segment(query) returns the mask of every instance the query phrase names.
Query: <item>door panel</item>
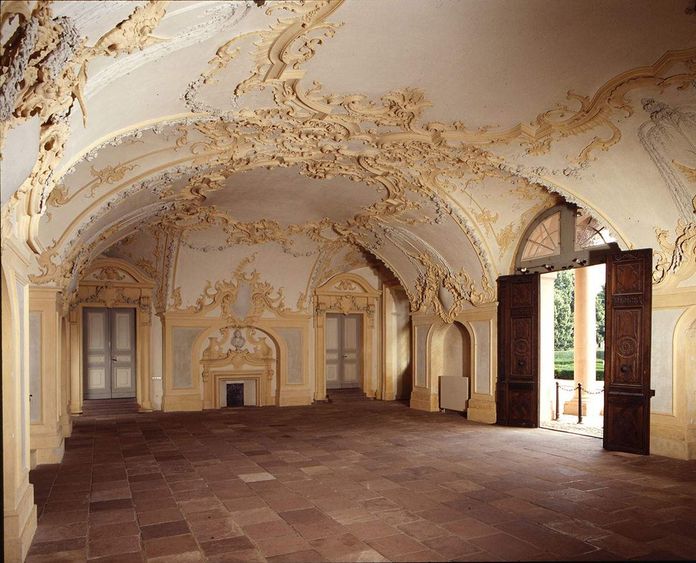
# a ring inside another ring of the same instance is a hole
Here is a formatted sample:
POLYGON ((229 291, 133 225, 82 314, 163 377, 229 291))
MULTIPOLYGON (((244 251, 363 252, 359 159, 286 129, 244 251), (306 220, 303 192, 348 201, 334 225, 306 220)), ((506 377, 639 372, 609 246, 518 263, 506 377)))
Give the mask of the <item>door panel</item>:
POLYGON ((360 387, 360 344, 362 336, 361 331, 361 327, 362 315, 343 315, 343 322, 342 363, 343 368, 342 387, 360 387))
POLYGON ((539 274, 529 274, 522 276, 505 276, 498 278, 498 376, 496 394, 497 424, 512 426, 538 427, 538 401, 539 297, 539 274))
POLYGON ((84 366, 85 374, 84 399, 95 399, 135 397, 135 309, 90 308, 84 308, 83 317, 84 366))
POLYGON ((341 354, 340 345, 340 319, 338 315, 327 314, 326 318, 325 327, 326 357, 326 382, 327 388, 340 388, 340 358, 341 354))
POLYGON ((108 308, 85 308, 83 318, 85 357, 85 386, 84 395, 86 399, 111 398, 110 379, 110 362, 108 308))
POLYGON ((339 314, 326 314, 326 379, 327 389, 346 388, 361 387, 362 341, 362 315, 356 314, 347 315, 339 314))
POLYGON ((112 331, 111 336, 112 343, 111 358, 112 367, 111 398, 135 397, 135 309, 110 309, 112 331))
POLYGON ((612 450, 643 454, 649 454, 650 399, 653 393, 650 389, 650 365, 652 274, 652 249, 621 252, 607 257, 606 272, 606 331, 604 437, 604 448, 612 450))

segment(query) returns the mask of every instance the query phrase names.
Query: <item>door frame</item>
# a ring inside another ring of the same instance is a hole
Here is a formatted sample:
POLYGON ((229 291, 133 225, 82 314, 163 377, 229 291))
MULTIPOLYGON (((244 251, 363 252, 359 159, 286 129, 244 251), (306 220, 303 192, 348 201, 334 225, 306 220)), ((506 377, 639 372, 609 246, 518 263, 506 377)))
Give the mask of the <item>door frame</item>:
MULTIPOLYGON (((607 337, 605 341, 605 371, 603 445, 603 449, 648 455, 650 444, 650 398, 655 394, 651 389, 650 358, 652 306, 652 249, 627 250, 627 251, 602 249, 596 252, 591 252, 588 266, 606 263, 605 290, 607 294, 605 305, 607 337), (640 295, 639 303, 632 294, 619 307, 631 306, 642 307, 647 311, 647 321, 640 327, 639 360, 642 371, 640 385, 622 389, 622 385, 618 385, 618 390, 613 391, 615 395, 631 395, 635 405, 642 401, 643 415, 642 425, 643 433, 643 443, 638 447, 632 447, 621 444, 609 442, 607 430, 610 418, 610 405, 607 388, 607 381, 611 382, 611 371, 617 368, 606 359, 612 355, 612 350, 615 344, 609 336, 610 330, 609 326, 612 321, 610 313, 609 278, 610 274, 609 261, 637 260, 642 256, 643 262, 643 278, 640 291, 636 290, 640 295), (635 387, 640 387, 640 394, 636 391, 635 387)), ((505 390, 499 388, 501 381, 500 371, 502 366, 503 342, 501 334, 503 320, 500 305, 500 295, 498 295, 498 310, 499 314, 498 331, 499 358, 498 363, 498 374, 496 388, 496 413, 500 424, 507 425, 509 421, 500 419, 499 397, 505 390)), ((534 427, 538 425, 540 393, 541 389, 538 383, 538 364, 537 366, 535 413, 534 427)), ((539 293, 537 292, 536 313, 538 318, 540 308, 539 293)), ((525 276, 520 274, 512 276, 501 276, 501 278, 521 278, 525 276)), ((539 361, 539 350, 537 345, 536 356, 537 365, 539 361)), ((537 332, 540 325, 537 321, 537 332)))
MULTIPOLYGON (((82 390, 83 400, 88 400, 83 397, 87 391, 86 387, 87 369, 84 369, 85 363, 85 357, 87 353, 85 340, 84 321, 85 312, 89 309, 106 309, 108 339, 109 343, 108 363, 109 367, 109 380, 112 392, 113 394, 113 366, 111 358, 114 353, 112 348, 113 344, 113 324, 112 311, 119 309, 128 309, 133 311, 131 343, 133 350, 132 354, 133 372, 134 397, 137 397, 138 389, 138 339, 137 318, 137 307, 125 305, 114 307, 103 307, 91 304, 80 308, 82 331, 82 359, 83 371, 82 375, 83 379, 83 386, 82 390)), ((111 396, 110 398, 120 398, 111 396)))
MULTIPOLYGON (((355 351, 360 355, 356 364, 358 368, 362 367, 363 346, 364 320, 364 316, 353 313, 339 313, 327 312, 326 316, 332 315, 339 319, 338 339, 339 343, 339 380, 340 386, 333 389, 356 388, 343 386, 345 373, 345 366, 344 362, 345 356, 344 352, 345 350, 345 319, 350 315, 356 316, 359 320, 357 343, 358 349, 355 351)), ((363 379, 362 373, 358 379, 358 384, 362 389, 363 379)))
POLYGON ((315 368, 316 376, 315 401, 326 401, 326 379, 325 364, 326 360, 325 335, 326 313, 359 314, 363 316, 362 329, 362 363, 361 388, 367 396, 374 397, 377 391, 372 384, 373 358, 373 342, 375 330, 375 316, 378 302, 381 292, 359 275, 350 273, 342 273, 334 276, 315 290, 314 302, 315 312, 315 368))
POLYGON ((155 283, 137 268, 122 259, 109 258, 95 260, 86 271, 78 285, 77 296, 69 311, 70 339, 70 375, 71 397, 70 413, 81 414, 84 397, 84 363, 83 308, 88 307, 125 308, 136 308, 135 332, 136 340, 136 399, 140 411, 152 411, 150 380, 152 361, 150 350, 152 306, 152 297, 155 283))

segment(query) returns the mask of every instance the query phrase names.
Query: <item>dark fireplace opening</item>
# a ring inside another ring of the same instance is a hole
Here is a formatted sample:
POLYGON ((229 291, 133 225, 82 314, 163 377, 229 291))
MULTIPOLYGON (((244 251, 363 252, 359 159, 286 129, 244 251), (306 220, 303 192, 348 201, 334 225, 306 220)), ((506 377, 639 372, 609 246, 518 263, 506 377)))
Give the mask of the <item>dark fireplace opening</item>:
POLYGON ((244 383, 227 383, 226 387, 227 407, 237 407, 244 406, 244 383))

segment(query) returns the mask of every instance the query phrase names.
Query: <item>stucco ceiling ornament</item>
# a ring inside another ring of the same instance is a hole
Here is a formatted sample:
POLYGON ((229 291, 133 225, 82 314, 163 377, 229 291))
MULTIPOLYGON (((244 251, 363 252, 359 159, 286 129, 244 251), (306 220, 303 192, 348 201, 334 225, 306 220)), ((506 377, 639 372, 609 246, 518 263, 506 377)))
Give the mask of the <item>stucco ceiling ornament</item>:
POLYGON ((86 47, 68 17, 53 18, 50 2, 37 2, 29 17, 24 3, 3 2, 2 22, 16 17, 20 21, 15 33, 2 43, 2 76, 6 77, 0 88, 0 149, 8 130, 36 115, 40 117, 40 142, 39 155, 31 173, 15 193, 3 210, 3 223, 8 212, 18 212, 30 216, 23 236, 35 252, 40 252, 41 247, 38 241, 38 219, 46 212, 46 202, 58 179, 54 175, 70 133, 68 122, 76 101, 80 104, 84 121, 88 117, 83 95, 89 61, 98 56, 115 56, 143 48, 158 39, 150 34, 163 16, 167 0, 150 0, 147 4, 136 7, 128 18, 106 33, 91 47, 86 47), (19 200, 28 195, 27 206, 18 206, 19 200))
MULTIPOLYGON (((189 148, 195 152, 197 166, 222 166, 229 175, 243 167, 302 165, 303 173, 312 178, 328 178, 335 175, 384 186, 389 195, 370 213, 362 214, 349 224, 332 228, 347 243, 358 244, 379 255, 379 229, 375 224, 388 219, 394 223, 413 221, 403 210, 414 203, 413 194, 423 195, 435 203, 436 213, 424 220, 438 222, 447 214, 454 219, 472 243, 481 263, 481 281, 495 277, 486 248, 469 212, 444 201, 450 176, 472 182, 504 171, 521 175, 482 146, 518 143, 532 152, 548 149, 558 139, 604 127, 607 133, 585 145, 575 160, 586 162, 595 150, 609 147, 618 140, 614 119, 633 111, 625 96, 635 88, 646 86, 663 88, 681 87, 693 80, 695 74, 689 64, 695 51, 669 52, 653 65, 626 72, 607 82, 593 97, 571 96, 581 107, 577 110, 567 107, 541 113, 531 125, 521 124, 504 132, 490 127, 470 130, 460 122, 421 124, 422 114, 429 103, 422 92, 411 87, 391 92, 376 100, 364 95, 323 94, 319 82, 305 89, 300 82, 305 71, 301 66, 313 56, 317 47, 337 29, 337 25, 325 20, 340 6, 340 2, 275 3, 269 13, 287 11, 295 15, 262 31, 240 37, 224 45, 187 93, 186 100, 192 110, 204 99, 206 86, 221 78, 221 72, 232 62, 237 41, 253 36, 257 37, 256 62, 248 79, 237 85, 236 96, 266 87, 272 89, 275 105, 268 108, 233 110, 234 122, 210 121, 195 126, 195 132, 208 135, 204 143, 192 142, 189 148)), ((241 237, 253 240, 274 230, 273 225, 246 225, 203 211, 222 224, 241 226, 241 237)), ((183 132, 176 148, 189 146, 183 132)), ((322 229, 308 231, 315 237, 323 236, 322 229)), ((178 212, 184 207, 173 204, 166 208, 178 212)), ((468 275, 478 278, 478 268, 472 268, 468 275)), ((283 237, 279 230, 274 236, 283 237)))
MULTIPOLYGON (((692 215, 691 204, 693 189, 688 184, 694 182, 696 177, 696 169, 674 161, 674 156, 696 162, 696 112, 680 107, 673 107, 652 98, 642 99, 643 108, 648 114, 650 119, 639 127, 639 140, 653 161, 668 188, 675 207, 687 222, 692 215)), ((696 84, 692 86, 696 95, 696 84)))
MULTIPOLYGON (((667 230, 656 228, 655 232, 658 243, 662 250, 654 253, 653 283, 657 288, 677 286, 680 281, 685 280, 696 273, 696 221, 688 222, 680 218, 675 231, 673 243, 669 241, 670 234, 667 230)), ((696 196, 692 201, 693 212, 696 216, 696 196)))
POLYGON ((482 291, 476 290, 475 285, 467 271, 451 272, 444 265, 437 263, 427 254, 423 253, 415 256, 424 268, 418 278, 419 290, 416 294, 416 301, 413 310, 417 312, 424 312, 431 308, 444 322, 449 323, 453 322, 459 313, 463 311, 467 302, 477 305, 495 302, 495 292, 487 277, 482 278, 482 291))
MULTIPOLYGON (((506 132, 485 128, 470 132, 459 122, 449 125, 439 123, 419 124, 420 117, 428 102, 420 91, 408 88, 385 95, 378 104, 363 95, 321 95, 321 85, 315 82, 309 90, 302 91, 296 77, 280 80, 270 71, 276 63, 268 46, 280 44, 282 32, 279 27, 263 33, 264 40, 258 44, 257 59, 261 61, 252 76, 239 91, 270 84, 275 89, 278 108, 238 112, 245 127, 257 127, 263 132, 257 137, 266 142, 280 135, 283 140, 280 148, 309 160, 305 168, 313 177, 325 177, 328 165, 336 173, 344 175, 357 168, 356 161, 388 176, 389 168, 401 167, 414 171, 423 170, 424 180, 410 183, 410 189, 432 190, 437 178, 431 170, 442 170, 441 175, 461 174, 466 169, 472 181, 498 173, 506 164, 473 145, 518 142, 529 145, 529 152, 539 152, 549 148, 554 139, 580 134, 600 126, 607 128, 609 136, 593 138, 579 153, 577 162, 587 162, 595 149, 606 149, 619 140, 620 132, 612 120, 617 111, 627 115, 634 111, 626 98, 627 92, 643 86, 684 87, 694 76, 688 65, 693 52, 669 52, 653 65, 629 71, 612 79, 591 98, 570 93, 568 97, 581 105, 578 111, 566 106, 539 114, 531 126, 521 125, 506 132), (328 151, 330 141, 343 146, 353 138, 368 144, 371 152, 361 155, 342 153, 331 162, 310 159, 319 138, 328 151), (315 116, 321 117, 321 127, 315 127, 311 135, 299 134, 315 121, 315 116), (376 131, 380 127, 395 127, 400 131, 376 131), (267 72, 260 83, 260 68, 267 72), (678 73, 667 74, 674 66, 678 73)), ((205 79, 214 78, 232 59, 213 59, 205 79)), ((313 14, 304 11, 303 23, 308 28, 323 21, 324 16, 316 9, 313 14)), ((512 241, 513 235, 509 228, 498 241, 504 250, 512 241)), ((287 48, 301 36, 294 32, 284 36, 287 48)), ((485 262, 483 247, 479 244, 481 259, 485 262)))
POLYGON ((287 316, 293 313, 286 306, 284 300, 284 292, 282 288, 276 290, 270 283, 262 281, 260 273, 255 270, 251 272, 245 272, 246 268, 255 261, 256 252, 240 262, 229 281, 219 280, 214 285, 207 281, 202 294, 193 305, 186 307, 181 306, 181 295, 180 290, 176 292, 175 307, 174 312, 180 312, 204 315, 214 310, 219 310, 220 317, 224 319, 232 326, 239 327, 250 326, 259 320, 264 312, 268 311, 280 316, 287 316))

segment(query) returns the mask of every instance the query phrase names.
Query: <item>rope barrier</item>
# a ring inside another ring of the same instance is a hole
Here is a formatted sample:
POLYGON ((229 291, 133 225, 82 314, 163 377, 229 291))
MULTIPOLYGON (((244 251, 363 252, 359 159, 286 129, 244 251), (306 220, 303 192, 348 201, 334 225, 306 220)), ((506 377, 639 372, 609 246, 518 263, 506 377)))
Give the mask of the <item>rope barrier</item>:
POLYGON ((583 393, 587 395, 597 395, 604 392, 603 388, 596 391, 583 390, 581 382, 573 387, 567 386, 563 386, 556 380, 556 408, 554 420, 558 421, 560 417, 560 390, 569 391, 578 391, 577 395, 578 399, 578 424, 582 424, 582 401, 583 393))

